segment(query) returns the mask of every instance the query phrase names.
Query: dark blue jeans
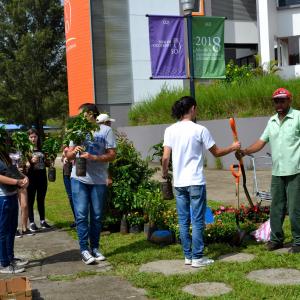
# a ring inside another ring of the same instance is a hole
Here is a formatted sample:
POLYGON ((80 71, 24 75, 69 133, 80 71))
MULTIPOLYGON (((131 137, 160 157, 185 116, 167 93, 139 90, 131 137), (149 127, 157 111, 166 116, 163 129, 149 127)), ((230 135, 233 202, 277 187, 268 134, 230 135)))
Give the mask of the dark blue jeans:
POLYGON ((71 182, 70 176, 66 175, 63 175, 63 179, 65 188, 69 201, 72 211, 74 218, 74 220, 76 220, 75 215, 74 206, 72 197, 72 193, 71 182))
POLYGON ((185 257, 189 259, 198 259, 203 256, 204 248, 203 234, 205 227, 206 196, 206 185, 196 185, 198 186, 175 187, 176 197, 176 203, 180 233, 180 236, 185 257), (192 238, 190 233, 191 217, 192 219, 192 238), (190 205, 192 208, 192 217, 191 212, 190 205))
POLYGON ((85 250, 89 250, 89 244, 91 249, 99 248, 100 235, 101 231, 101 224, 103 212, 104 204, 106 199, 106 195, 107 187, 105 184, 101 185, 86 184, 72 178, 71 180, 72 190, 72 196, 76 218, 77 231, 79 242, 81 252, 85 250))
POLYGON ((18 201, 17 194, 9 196, 0 196, 0 260, 1 266, 5 267, 8 266, 14 257, 14 241, 18 223, 18 201))

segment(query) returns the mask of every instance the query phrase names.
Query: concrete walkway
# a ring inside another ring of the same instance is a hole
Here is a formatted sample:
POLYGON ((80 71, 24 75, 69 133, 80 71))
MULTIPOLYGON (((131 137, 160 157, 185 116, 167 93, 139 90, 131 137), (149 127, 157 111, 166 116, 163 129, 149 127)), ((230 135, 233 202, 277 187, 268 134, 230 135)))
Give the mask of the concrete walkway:
MULTIPOLYGON (((26 276, 30 279, 33 291, 33 299, 69 300, 80 299, 136 299, 140 300, 147 299, 144 295, 144 291, 133 287, 128 281, 116 276, 98 276, 113 268, 107 261, 101 263, 87 266, 81 261, 78 246, 78 242, 74 240, 63 230, 54 229, 52 230, 42 230, 33 236, 26 236, 16 239, 15 248, 15 256, 30 260, 29 264, 26 268, 26 272, 18 274, 18 276, 26 276), (63 276, 67 276, 71 279, 78 274, 85 272, 92 272, 96 275, 73 280, 61 280, 63 276), (58 281, 53 281, 53 279, 58 279, 58 281)), ((0 279, 11 277, 7 275, 0 275, 0 279)))

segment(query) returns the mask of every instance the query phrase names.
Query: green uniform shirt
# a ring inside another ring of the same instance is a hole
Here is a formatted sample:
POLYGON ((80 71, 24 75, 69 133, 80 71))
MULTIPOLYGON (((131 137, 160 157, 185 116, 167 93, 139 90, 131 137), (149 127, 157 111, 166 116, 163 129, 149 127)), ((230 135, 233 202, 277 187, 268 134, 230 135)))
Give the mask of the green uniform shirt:
POLYGON ((290 108, 288 113, 281 122, 277 114, 273 116, 269 119, 268 123, 260 139, 265 142, 270 142, 270 146, 272 153, 272 165, 273 163, 272 172, 272 176, 287 176, 296 174, 300 172, 300 111, 290 108))

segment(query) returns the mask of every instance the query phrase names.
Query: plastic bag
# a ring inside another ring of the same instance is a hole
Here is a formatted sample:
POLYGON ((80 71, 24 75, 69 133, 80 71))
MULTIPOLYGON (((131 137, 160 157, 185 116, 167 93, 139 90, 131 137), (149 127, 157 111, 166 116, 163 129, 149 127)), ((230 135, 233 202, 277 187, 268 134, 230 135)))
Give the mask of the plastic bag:
POLYGON ((270 226, 270 219, 268 219, 268 220, 260 225, 258 229, 250 233, 255 239, 256 241, 261 242, 266 242, 270 240, 271 229, 270 226))

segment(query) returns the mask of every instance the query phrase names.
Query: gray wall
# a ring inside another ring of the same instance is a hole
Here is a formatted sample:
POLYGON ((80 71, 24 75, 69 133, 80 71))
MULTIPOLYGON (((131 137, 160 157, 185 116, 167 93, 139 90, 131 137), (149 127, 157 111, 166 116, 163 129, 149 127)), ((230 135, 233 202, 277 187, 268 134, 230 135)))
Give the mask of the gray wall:
POLYGON ((131 106, 133 95, 132 79, 131 56, 128 5, 128 0, 91 0, 91 7, 92 36, 93 48, 94 75, 95 97, 96 103, 101 112, 107 112, 117 119, 117 124, 121 125, 128 124, 128 111, 131 106))
MULTIPOLYGON (((171 124, 165 124, 163 125, 137 126, 135 127, 119 127, 118 131, 126 134, 133 143, 137 150, 141 153, 143 158, 145 158, 150 154, 149 149, 155 144, 159 143, 163 138, 165 128, 171 124)), ((239 137, 243 147, 247 147, 258 139, 262 133, 268 121, 269 117, 258 117, 256 118, 241 118, 236 119, 236 124, 239 137)), ((209 129, 216 142, 217 146, 222 147, 230 145, 233 141, 232 132, 229 124, 229 120, 214 120, 210 121, 205 121, 197 122, 209 129)), ((224 169, 229 169, 230 165, 237 162, 233 154, 230 154, 221 158, 224 169)), ((215 168, 216 166, 215 158, 208 152, 207 155, 207 166, 210 168, 215 168)), ((267 144, 264 149, 255 155, 264 155, 271 150, 267 144)), ((244 161, 246 167, 250 168, 250 161, 247 157, 244 161)))
POLYGON ((252 0, 225 0, 227 1, 221 0, 211 0, 211 11, 213 16, 225 16, 230 20, 256 21, 257 17, 256 16, 256 1, 252 0))

